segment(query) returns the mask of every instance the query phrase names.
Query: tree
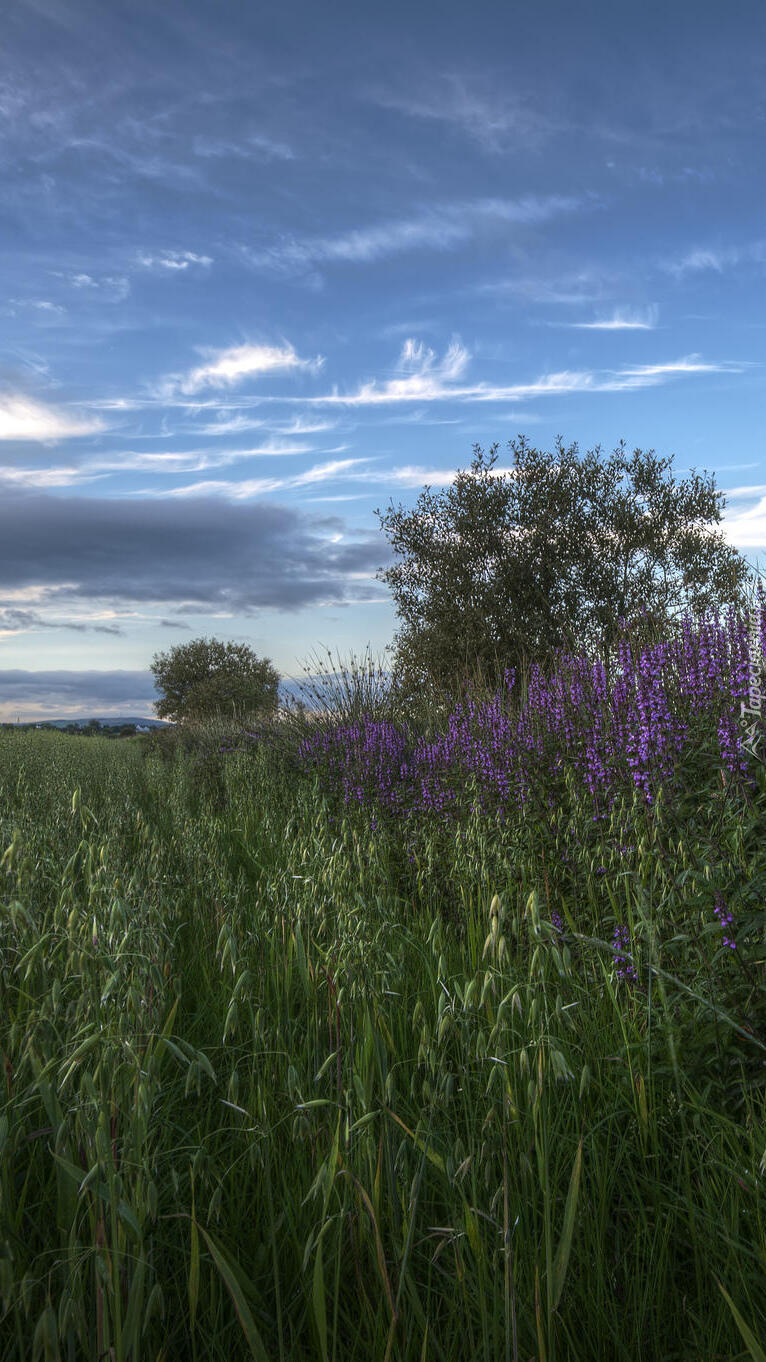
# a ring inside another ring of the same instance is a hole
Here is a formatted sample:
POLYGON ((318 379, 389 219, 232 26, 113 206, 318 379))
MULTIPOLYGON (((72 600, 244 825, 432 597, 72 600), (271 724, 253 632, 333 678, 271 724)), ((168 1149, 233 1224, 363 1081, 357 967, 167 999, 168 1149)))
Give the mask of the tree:
POLYGON ((150 667, 162 696, 154 705, 158 717, 177 722, 220 716, 243 718, 254 714, 275 711, 277 706, 279 676, 268 659, 261 659, 245 644, 225 643, 215 639, 200 638, 155 655, 150 667))
POLYGON ((471 469, 459 471, 452 485, 436 496, 427 485, 411 511, 390 504, 386 514, 375 511, 398 559, 376 575, 392 589, 401 626, 396 636, 395 672, 410 690, 427 685, 450 689, 465 675, 479 672, 494 681, 506 666, 520 666, 565 645, 610 660, 622 620, 642 616, 655 627, 669 627, 687 608, 696 612, 737 601, 749 572, 747 561, 713 528, 720 520, 725 497, 708 474, 676 482, 671 473, 672 460, 636 448, 630 456, 623 442, 606 461, 599 446, 580 458, 577 443, 566 448, 559 437, 552 452, 536 450, 522 437, 509 443, 515 466, 502 474, 496 467, 498 444, 486 453, 476 444, 471 469))

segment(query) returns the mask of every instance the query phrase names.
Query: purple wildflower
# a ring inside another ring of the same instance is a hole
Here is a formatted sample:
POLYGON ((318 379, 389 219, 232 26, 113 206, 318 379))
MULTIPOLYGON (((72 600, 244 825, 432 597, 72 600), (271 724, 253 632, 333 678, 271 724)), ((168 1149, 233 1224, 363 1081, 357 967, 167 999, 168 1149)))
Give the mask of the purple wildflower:
POLYGON ((733 916, 728 909, 724 898, 720 891, 716 891, 714 898, 714 914, 718 921, 724 933, 723 938, 723 945, 732 950, 736 950, 736 943, 732 936, 727 935, 733 923, 733 916))
POLYGON ((618 980, 634 982, 637 980, 637 975, 630 951, 630 939, 628 927, 618 924, 615 928, 613 936, 612 949, 613 960, 618 980))

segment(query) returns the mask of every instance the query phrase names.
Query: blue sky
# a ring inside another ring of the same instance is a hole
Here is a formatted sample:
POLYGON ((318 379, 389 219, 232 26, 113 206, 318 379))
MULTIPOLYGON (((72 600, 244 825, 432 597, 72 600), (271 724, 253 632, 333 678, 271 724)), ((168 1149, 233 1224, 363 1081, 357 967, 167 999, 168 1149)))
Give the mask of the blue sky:
POLYGON ((390 595, 374 575, 389 559, 374 508, 415 501, 422 485, 445 486, 473 449, 522 434, 548 449, 557 435, 586 449, 626 443, 675 455, 674 473, 708 469, 728 496, 725 533, 753 561, 766 545, 766 462, 764 458, 766 11, 761 3, 629 6, 610 3, 359 4, 125 3, 11 2, 5 11, 0 81, 0 717, 151 711, 147 666, 154 652, 203 634, 246 641, 293 677, 316 648, 382 652, 397 627, 390 595))

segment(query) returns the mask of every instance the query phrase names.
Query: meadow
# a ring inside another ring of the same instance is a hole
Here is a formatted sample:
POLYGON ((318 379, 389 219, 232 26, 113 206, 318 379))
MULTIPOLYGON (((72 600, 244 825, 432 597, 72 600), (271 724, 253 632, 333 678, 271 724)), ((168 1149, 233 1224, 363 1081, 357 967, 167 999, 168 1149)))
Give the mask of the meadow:
POLYGON ((353 1362, 569 1362, 766 1359, 766 766, 745 749, 740 707, 753 673, 745 623, 687 621, 675 642, 626 636, 612 667, 565 656, 485 691, 403 712, 395 694, 357 674, 320 718, 116 741, 48 733, 0 733, 0 1359, 131 1362, 353 1362))

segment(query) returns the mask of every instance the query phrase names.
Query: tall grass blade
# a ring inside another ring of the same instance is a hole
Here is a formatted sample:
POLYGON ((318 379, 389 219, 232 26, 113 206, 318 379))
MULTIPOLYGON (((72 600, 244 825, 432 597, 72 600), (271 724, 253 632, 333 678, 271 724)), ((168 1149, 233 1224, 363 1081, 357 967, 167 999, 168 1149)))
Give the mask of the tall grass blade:
POLYGON ((742 1316, 731 1297, 716 1275, 715 1280, 730 1310, 734 1320, 750 1355, 754 1362, 766 1362, 766 1351, 760 1344, 742 1316))
POLYGON ((216 1266, 232 1299, 234 1306, 254 1362, 272 1362, 261 1336, 256 1326, 234 1266, 212 1236, 203 1226, 199 1224, 198 1229, 205 1239, 216 1266))
POLYGON ((561 1236, 553 1266, 553 1309, 557 1309, 563 1293, 572 1243, 581 1176, 583 1141, 581 1137, 573 1165, 566 1202, 561 1236))

